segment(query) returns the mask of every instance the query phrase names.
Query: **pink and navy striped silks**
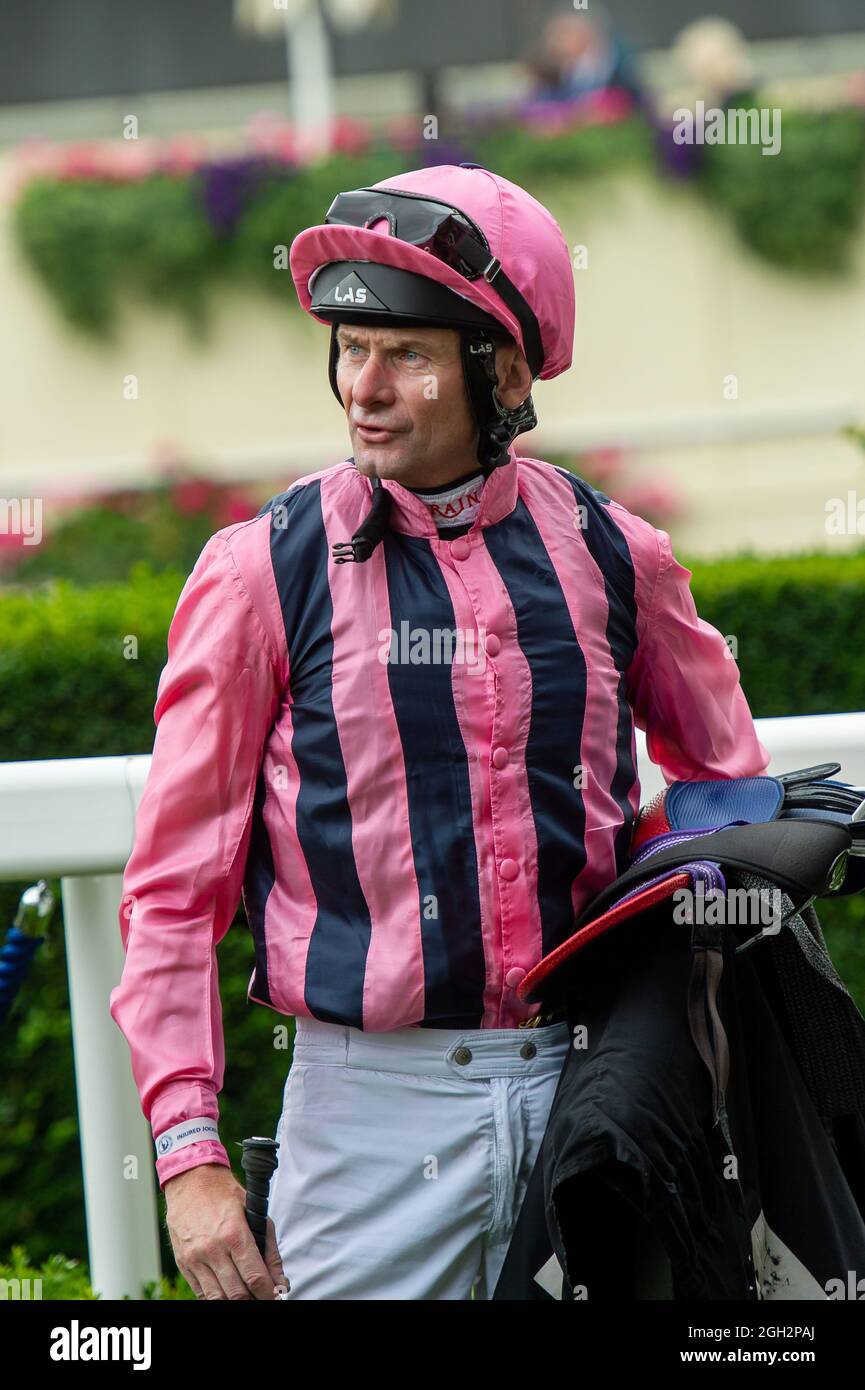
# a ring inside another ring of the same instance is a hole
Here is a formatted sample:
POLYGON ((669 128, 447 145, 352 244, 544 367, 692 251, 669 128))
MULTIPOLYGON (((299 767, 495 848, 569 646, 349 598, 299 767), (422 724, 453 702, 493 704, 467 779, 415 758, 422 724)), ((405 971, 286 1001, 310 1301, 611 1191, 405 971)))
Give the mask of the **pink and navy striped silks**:
MULTIPOLYGON (((193 1116, 215 1116, 224 1062, 215 950, 243 898, 256 952, 249 997, 283 1014, 308 1016, 378 1032, 409 1026, 511 1028, 538 1011, 515 994, 524 975, 571 934, 575 915, 626 866, 639 795, 634 726, 646 729, 649 752, 668 780, 757 774, 767 766, 726 640, 696 615, 686 571, 672 556, 668 537, 563 469, 513 453, 486 481, 472 530, 453 540, 439 534, 424 501, 391 479, 390 529, 367 563, 334 565, 330 547, 351 536, 369 509, 372 483, 349 461, 298 481, 251 520, 224 528, 208 541, 178 600, 157 695, 154 753, 125 876, 121 926, 127 962, 110 1010, 130 1043, 143 1108, 156 1134, 193 1116)), ((195 1162, 223 1161, 211 1141, 161 1160, 160 1179, 195 1162)))

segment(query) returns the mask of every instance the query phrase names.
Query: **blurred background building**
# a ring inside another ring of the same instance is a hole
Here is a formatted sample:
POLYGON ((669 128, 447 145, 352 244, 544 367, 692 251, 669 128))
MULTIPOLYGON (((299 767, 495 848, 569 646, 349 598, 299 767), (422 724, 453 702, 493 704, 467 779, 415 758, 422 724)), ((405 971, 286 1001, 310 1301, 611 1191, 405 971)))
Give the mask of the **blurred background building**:
POLYGON ((864 457, 854 429, 865 422, 865 13, 861 1, 719 0, 711 12, 685 0, 614 0, 585 7, 549 0, 242 0, 51 0, 32 6, 0 4, 0 494, 43 496, 48 531, 77 498, 136 488, 191 469, 208 484, 253 484, 265 497, 294 477, 346 458, 348 435, 326 380, 327 332, 296 309, 289 273, 275 252, 304 224, 322 218, 336 191, 424 163, 476 158, 523 185, 553 209, 574 252, 578 319, 573 369, 535 392, 541 425, 519 447, 563 460, 668 527, 686 552, 773 551, 858 543, 826 534, 826 502, 861 487, 864 457), (782 111, 782 151, 676 145, 673 112, 699 100, 782 111))

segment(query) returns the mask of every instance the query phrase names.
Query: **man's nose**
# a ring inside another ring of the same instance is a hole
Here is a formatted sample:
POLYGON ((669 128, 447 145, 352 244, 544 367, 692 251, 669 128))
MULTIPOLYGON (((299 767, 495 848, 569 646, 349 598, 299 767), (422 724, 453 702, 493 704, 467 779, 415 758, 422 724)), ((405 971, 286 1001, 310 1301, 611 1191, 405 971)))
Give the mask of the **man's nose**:
POLYGON ((390 377, 389 367, 386 359, 371 353, 352 382, 352 398, 359 406, 366 407, 380 400, 393 401, 394 392, 390 377))

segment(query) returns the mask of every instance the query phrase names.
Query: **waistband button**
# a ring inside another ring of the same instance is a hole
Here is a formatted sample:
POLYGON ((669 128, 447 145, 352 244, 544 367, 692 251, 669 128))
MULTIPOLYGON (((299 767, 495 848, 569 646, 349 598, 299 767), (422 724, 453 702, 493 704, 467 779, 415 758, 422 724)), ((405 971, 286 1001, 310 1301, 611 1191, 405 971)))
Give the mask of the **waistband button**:
POLYGON ((472 1054, 470 1049, 464 1046, 460 1046, 455 1051, 453 1055, 453 1060, 461 1065, 469 1063, 472 1059, 472 1054))
POLYGON ((536 1056, 537 1049, 534 1043, 530 1042, 524 1042, 520 1048, 520 1055, 524 1060, 529 1060, 536 1056))

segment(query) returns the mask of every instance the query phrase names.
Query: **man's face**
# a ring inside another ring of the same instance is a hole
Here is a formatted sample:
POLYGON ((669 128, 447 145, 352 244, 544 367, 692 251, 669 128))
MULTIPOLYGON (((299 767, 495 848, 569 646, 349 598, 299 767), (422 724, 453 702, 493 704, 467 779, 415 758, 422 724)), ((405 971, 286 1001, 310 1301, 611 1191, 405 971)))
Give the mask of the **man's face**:
POLYGON ((336 332, 339 349, 337 384, 345 407, 356 466, 362 474, 397 480, 407 486, 437 486, 465 473, 477 464, 477 429, 469 404, 463 374, 459 332, 451 328, 408 327, 404 329, 340 324, 336 332))

